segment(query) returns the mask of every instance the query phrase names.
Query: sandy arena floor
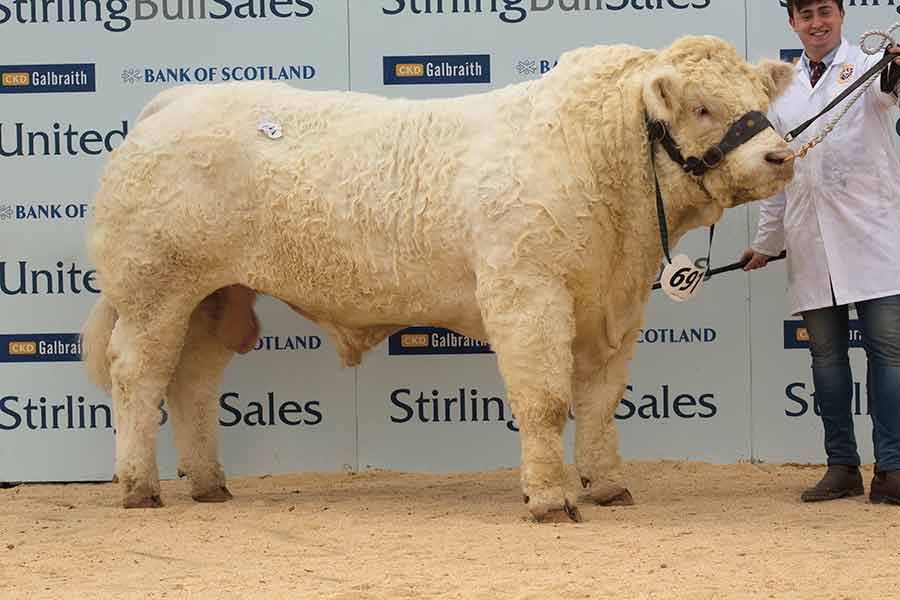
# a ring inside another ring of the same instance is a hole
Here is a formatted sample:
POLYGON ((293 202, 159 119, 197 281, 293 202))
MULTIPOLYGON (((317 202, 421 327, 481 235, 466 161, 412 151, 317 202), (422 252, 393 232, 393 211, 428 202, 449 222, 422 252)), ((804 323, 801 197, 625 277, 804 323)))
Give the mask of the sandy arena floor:
POLYGON ((518 486, 518 472, 513 470, 445 476, 374 472, 355 475, 317 474, 232 478, 229 485, 236 498, 228 504, 202 505, 189 500, 185 481, 163 481, 164 509, 126 511, 118 507, 119 489, 114 484, 24 485, 0 491, 0 596, 4 598, 124 599, 129 598, 286 598, 354 600, 420 598, 498 599, 659 598, 778 598, 876 599, 900 597, 900 507, 869 504, 863 497, 807 506, 797 500, 800 489, 818 479, 821 468, 740 464, 728 466, 656 461, 627 463, 625 471, 637 506, 608 508, 581 505, 585 522, 575 525, 538 525, 528 521, 518 486))

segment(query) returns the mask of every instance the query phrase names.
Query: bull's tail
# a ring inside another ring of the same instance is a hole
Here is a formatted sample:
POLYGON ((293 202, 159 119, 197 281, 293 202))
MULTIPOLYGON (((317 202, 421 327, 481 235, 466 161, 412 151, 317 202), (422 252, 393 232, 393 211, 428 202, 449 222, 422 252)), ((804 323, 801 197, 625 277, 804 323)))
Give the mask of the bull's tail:
POLYGON ((101 294, 99 299, 93 307, 83 327, 81 334, 81 348, 82 358, 90 380, 109 394, 112 388, 107 350, 114 327, 118 318, 116 310, 101 294))

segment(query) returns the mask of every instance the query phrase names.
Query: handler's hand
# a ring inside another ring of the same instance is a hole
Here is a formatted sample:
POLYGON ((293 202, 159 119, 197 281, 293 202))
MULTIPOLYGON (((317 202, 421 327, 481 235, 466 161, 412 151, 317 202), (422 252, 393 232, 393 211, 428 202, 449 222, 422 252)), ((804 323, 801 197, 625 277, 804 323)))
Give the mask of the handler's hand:
POLYGON ((747 248, 743 253, 741 257, 741 262, 747 261, 747 264, 742 268, 745 272, 761 268, 766 266, 771 257, 767 255, 756 252, 751 248, 747 248))
MULTIPOLYGON (((895 45, 887 50, 890 54, 900 55, 900 45, 895 45)), ((898 58, 894 60, 894 64, 896 65, 900 65, 900 56, 898 56, 898 58)))

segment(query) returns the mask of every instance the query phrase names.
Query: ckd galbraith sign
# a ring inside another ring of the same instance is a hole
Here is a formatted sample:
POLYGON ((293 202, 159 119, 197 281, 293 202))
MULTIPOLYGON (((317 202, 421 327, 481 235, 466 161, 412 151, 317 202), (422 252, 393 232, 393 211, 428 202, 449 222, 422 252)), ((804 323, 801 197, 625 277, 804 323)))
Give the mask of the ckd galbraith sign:
MULTIPOLYGON (((46 3, 40 0, 0 0, 0 168, 3 174, 0 217, 0 481, 108 479, 112 472, 114 439, 111 399, 88 382, 79 363, 77 333, 102 286, 85 254, 84 233, 101 164, 134 127, 140 108, 159 91, 175 85, 272 80, 307 89, 356 91, 411 98, 444 97, 483 92, 535 79, 553 68, 562 52, 583 45, 625 43, 660 48, 683 34, 715 34, 731 42, 751 59, 797 57, 798 44, 779 1, 741 0, 157 0, 46 3)), ((428 327, 408 328, 370 351, 359 368, 343 369, 328 335, 273 298, 262 298, 257 306, 264 332, 254 351, 233 359, 218 393, 220 450, 227 471, 231 474, 378 467, 442 471, 491 468, 519 463, 518 431, 490 346, 452 332, 428 327)), ((744 459, 821 461, 820 432, 803 333, 787 311, 783 266, 777 264, 750 276, 738 272, 711 279, 692 302, 676 304, 655 292, 617 415, 624 457, 683 458, 728 462, 744 459)), ((719 225, 711 256, 714 266, 736 261, 756 223, 753 209, 729 210, 719 225)), ((898 21, 900 2, 846 0, 848 37, 898 21)), ((176 465, 166 404, 160 405, 159 453, 162 476, 174 477, 176 465)), ((868 428, 861 351, 854 350, 858 423, 868 428)), ((698 230, 685 238, 676 251, 695 258, 706 255, 706 233, 698 230)), ((857 435, 867 453, 868 436, 857 435)), ((566 440, 571 454, 571 425, 566 440)))

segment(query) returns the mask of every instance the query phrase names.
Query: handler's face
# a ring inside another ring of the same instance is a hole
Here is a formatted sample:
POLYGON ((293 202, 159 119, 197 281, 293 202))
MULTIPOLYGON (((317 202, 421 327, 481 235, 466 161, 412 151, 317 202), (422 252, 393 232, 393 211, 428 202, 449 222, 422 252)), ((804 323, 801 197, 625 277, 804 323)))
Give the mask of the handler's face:
POLYGON ((808 5, 799 11, 795 8, 789 21, 792 27, 799 37, 810 60, 819 60, 840 44, 841 38, 841 30, 844 19, 844 14, 833 0, 819 0, 808 5))

